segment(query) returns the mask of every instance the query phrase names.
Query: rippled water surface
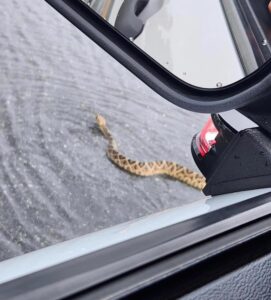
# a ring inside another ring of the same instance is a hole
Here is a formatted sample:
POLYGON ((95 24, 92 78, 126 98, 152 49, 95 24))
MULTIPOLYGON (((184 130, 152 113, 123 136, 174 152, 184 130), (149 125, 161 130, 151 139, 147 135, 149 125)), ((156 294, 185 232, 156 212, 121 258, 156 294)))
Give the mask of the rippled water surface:
POLYGON ((2 0, 0 6, 0 102, 0 260, 11 257, 142 216, 191 202, 200 198, 200 193, 175 181, 161 177, 143 178, 131 176, 112 165, 105 156, 106 142, 95 127, 95 112, 99 112, 106 117, 112 132, 117 140, 121 149, 132 158, 143 160, 165 159, 178 161, 196 170, 190 154, 190 142, 193 134, 199 130, 206 120, 206 116, 183 111, 164 100, 152 91, 59 15, 42 0, 2 0))

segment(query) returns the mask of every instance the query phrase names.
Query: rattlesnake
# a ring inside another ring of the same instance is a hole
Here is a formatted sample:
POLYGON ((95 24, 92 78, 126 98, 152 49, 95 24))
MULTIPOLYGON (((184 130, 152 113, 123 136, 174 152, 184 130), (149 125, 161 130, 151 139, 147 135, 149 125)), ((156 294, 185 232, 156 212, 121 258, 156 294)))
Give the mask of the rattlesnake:
POLYGON ((194 188, 201 190, 205 187, 205 178, 201 175, 175 162, 163 161, 143 162, 129 159, 118 151, 117 144, 107 127, 105 118, 97 113, 96 118, 97 125, 104 136, 108 141, 108 147, 106 152, 109 159, 115 164, 122 169, 132 174, 140 176, 151 176, 156 175, 163 174, 180 181, 194 188))

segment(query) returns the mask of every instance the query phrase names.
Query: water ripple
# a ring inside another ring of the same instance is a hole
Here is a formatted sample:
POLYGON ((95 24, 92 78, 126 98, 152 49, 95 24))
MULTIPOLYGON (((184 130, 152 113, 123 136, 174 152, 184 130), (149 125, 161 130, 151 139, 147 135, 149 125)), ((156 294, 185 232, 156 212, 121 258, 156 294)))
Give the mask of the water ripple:
POLYGON ((147 160, 162 159, 175 160, 195 168, 189 153, 189 146, 192 135, 201 127, 206 117, 183 111, 166 102, 128 72, 118 63, 91 42, 43 1, 21 0, 1 1, 0 24, 3 29, 0 34, 0 194, 0 260, 24 253, 132 219, 168 208, 187 203, 200 197, 199 193, 177 182, 160 177, 154 178, 141 178, 132 176, 119 170, 106 158, 105 151, 108 144, 95 128, 95 113, 99 112, 107 118, 109 125, 123 152, 136 159, 147 160))

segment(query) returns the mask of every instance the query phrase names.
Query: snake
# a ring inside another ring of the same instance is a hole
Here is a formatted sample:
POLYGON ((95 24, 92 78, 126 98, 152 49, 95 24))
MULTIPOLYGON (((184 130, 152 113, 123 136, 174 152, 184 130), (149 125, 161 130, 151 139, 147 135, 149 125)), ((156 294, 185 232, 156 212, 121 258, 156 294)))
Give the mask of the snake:
POLYGON ((100 131, 104 137, 108 142, 106 153, 109 160, 121 169, 131 174, 139 176, 144 176, 165 175, 171 178, 179 181, 186 184, 191 187, 199 190, 203 189, 206 183, 205 177, 199 173, 195 172, 184 166, 175 162, 171 161, 162 160, 147 162, 130 159, 120 152, 119 152, 117 143, 107 126, 106 120, 101 114, 96 114, 96 122, 100 131))

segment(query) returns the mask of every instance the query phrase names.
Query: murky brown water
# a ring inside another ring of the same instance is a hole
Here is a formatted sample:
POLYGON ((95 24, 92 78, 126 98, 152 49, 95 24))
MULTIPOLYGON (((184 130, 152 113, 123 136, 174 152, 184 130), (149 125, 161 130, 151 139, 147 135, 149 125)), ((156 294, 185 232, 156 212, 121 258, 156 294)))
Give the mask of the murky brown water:
POLYGON ((110 163, 105 156, 106 142, 95 128, 94 119, 95 112, 99 112, 107 118, 109 125, 121 148, 125 153, 133 158, 145 160, 162 159, 175 160, 196 170, 190 154, 190 142, 194 133, 198 131, 206 120, 206 116, 183 111, 164 100, 141 82, 77 30, 43 1, 23 0, 2 0, 0 14, 0 103, 0 260, 8 258, 145 215, 191 202, 201 197, 200 193, 175 181, 161 177, 145 178, 135 177, 123 172, 110 163))

